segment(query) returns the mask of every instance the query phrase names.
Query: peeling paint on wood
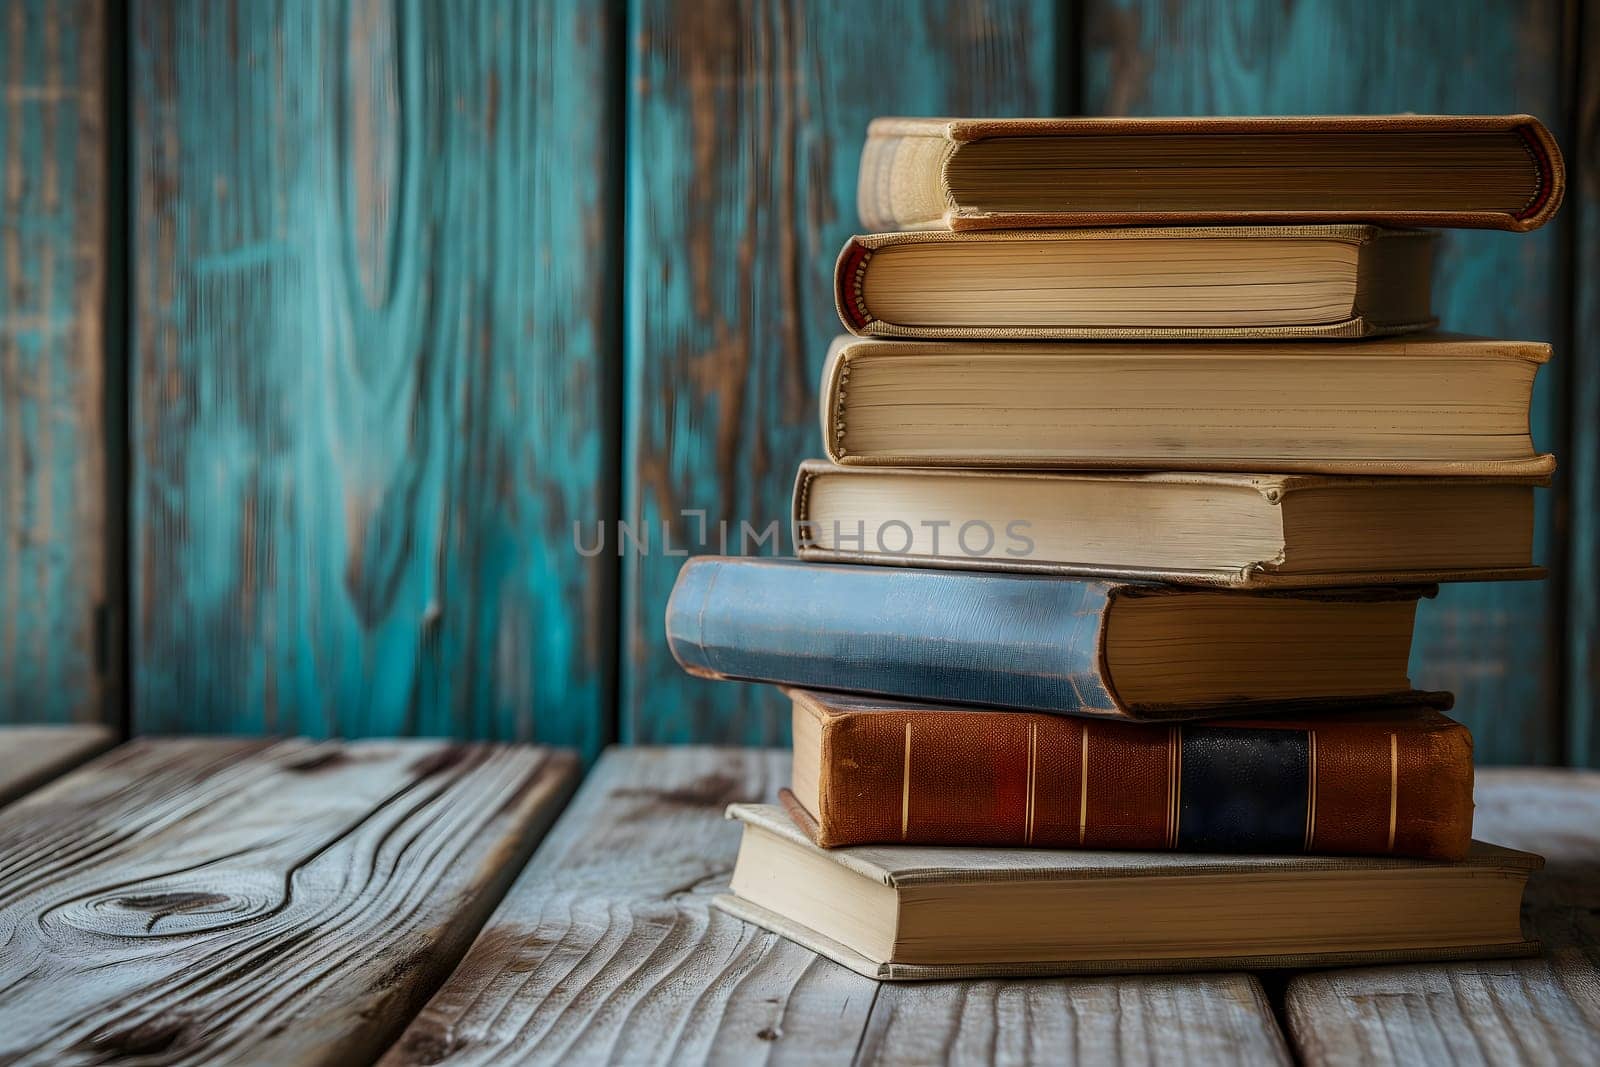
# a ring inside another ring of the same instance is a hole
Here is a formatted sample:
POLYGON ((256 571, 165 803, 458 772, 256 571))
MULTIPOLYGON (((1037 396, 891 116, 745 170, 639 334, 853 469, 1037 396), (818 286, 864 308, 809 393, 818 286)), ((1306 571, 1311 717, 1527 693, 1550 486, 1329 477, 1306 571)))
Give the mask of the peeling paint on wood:
MULTIPOLYGON (((1242 2, 1224 5, 1164 0, 1088 0, 1086 11, 1085 103, 1089 114, 1535 113, 1557 131, 1564 127, 1565 103, 1560 93, 1562 5, 1555 0, 1461 6, 1413 0, 1366 4, 1242 2)), ((1420 609, 1410 676, 1420 688, 1453 690, 1458 696, 1455 715, 1473 729, 1479 761, 1539 763, 1559 758, 1563 725, 1556 678, 1557 594, 1548 582, 1450 585, 1420 609)), ((1439 253, 1434 309, 1446 329, 1517 339, 1559 341, 1559 229, 1559 222, 1531 235, 1446 230, 1439 253)), ((1557 448, 1558 367, 1541 374, 1532 414, 1535 443, 1543 450, 1557 448)), ((1537 553, 1547 563, 1553 549, 1554 493, 1539 493, 1537 553)))
POLYGON ((615 518, 618 176, 613 123, 620 16, 610 5, 570 2, 449 5, 411 0, 310 4, 185 1, 135 4, 133 19, 135 314, 132 546, 136 728, 141 730, 455 735, 558 741, 594 754, 609 736, 615 654, 613 557, 584 558, 573 549, 572 522, 615 518))
POLYGON ((107 16, 104 0, 0 0, 0 722, 116 721, 117 684, 98 636, 99 621, 110 613, 108 565, 116 546, 107 545, 106 394, 104 312, 107 228, 106 48, 107 16))

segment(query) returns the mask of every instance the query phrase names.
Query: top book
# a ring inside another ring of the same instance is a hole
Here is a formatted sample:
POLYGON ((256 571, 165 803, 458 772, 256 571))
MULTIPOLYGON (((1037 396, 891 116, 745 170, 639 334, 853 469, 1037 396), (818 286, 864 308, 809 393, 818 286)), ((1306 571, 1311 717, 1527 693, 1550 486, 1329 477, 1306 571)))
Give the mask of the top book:
POLYGON ((948 229, 952 230, 1231 223, 1374 223, 1382 225, 1532 230, 1548 221, 1561 203, 1565 180, 1561 151, 1544 125, 1531 116, 1395 116, 989 119, 881 118, 871 122, 861 166, 858 193, 860 219, 869 230, 948 229))

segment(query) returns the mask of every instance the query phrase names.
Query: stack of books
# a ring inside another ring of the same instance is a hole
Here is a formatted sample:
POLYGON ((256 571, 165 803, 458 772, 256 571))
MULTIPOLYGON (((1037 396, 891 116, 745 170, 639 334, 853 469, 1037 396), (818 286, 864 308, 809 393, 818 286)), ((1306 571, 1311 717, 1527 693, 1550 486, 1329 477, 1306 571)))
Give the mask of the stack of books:
POLYGON ((1472 743, 1445 693, 1415 691, 1406 675, 1417 603, 1443 582, 1534 578, 1534 493, 1554 469, 1528 432, 1533 385, 1547 345, 1435 333, 1430 298, 1434 235, 1416 225, 1533 229, 1555 212, 1564 183, 1560 156, 1546 129, 1531 117, 1406 117, 1325 119, 876 121, 868 132, 859 211, 874 234, 851 239, 837 261, 837 310, 852 335, 833 345, 822 386, 823 460, 802 465, 793 498, 799 559, 696 557, 683 567, 666 615, 669 645, 692 674, 783 684, 793 700, 794 771, 783 807, 735 805, 745 833, 730 892, 717 905, 879 979, 1326 964, 1527 954, 1518 905, 1536 856, 1472 841, 1472 743))

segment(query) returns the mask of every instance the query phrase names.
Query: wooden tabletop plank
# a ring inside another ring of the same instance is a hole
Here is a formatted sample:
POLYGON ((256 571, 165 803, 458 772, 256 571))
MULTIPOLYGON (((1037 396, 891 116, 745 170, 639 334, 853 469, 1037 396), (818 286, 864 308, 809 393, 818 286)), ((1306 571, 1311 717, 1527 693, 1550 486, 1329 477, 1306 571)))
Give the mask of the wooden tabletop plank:
POLYGON ((878 995, 857 1063, 881 1065, 944 1063, 1078 1063, 1287 1064, 1291 1062, 1262 987, 1254 977, 1242 973, 1061 979, 886 984, 878 995))
POLYGON ((788 754, 762 750, 614 748, 605 754, 560 822, 495 913, 455 973, 382 1062, 387 1065, 492 1063, 525 1059, 562 1063, 664 1061, 848 1062, 867 1017, 877 983, 708 907, 711 896, 725 886, 738 846, 739 828, 722 817, 727 803, 771 799, 788 778, 788 754))
POLYGON ((1174 1058, 1284 1062, 1287 1054, 1258 983, 1251 976, 1147 977, 881 985, 707 906, 712 895, 724 888, 737 851, 740 830, 721 816, 730 801, 770 800, 788 778, 788 754, 761 750, 611 749, 450 979, 382 1062, 387 1066, 484 1064, 531 1059, 554 1062, 891 1063, 965 1057, 1013 1062, 1174 1058))
POLYGON ((5 804, 103 751, 114 743, 115 735, 110 728, 95 724, 69 726, 0 726, 0 806, 5 804))
POLYGON ((449 972, 576 782, 576 757, 547 749, 422 741, 329 742, 188 739, 132 742, 0 811, 0 979, 6 1024, 0 1027, 0 1062, 68 1064, 156 1058, 165 1063, 249 1060, 279 1064, 347 1063, 379 1055, 449 972))
POLYGON ((1543 958, 1320 972, 1295 977, 1286 988, 1285 1007, 1293 1041, 1304 1060, 1311 1064, 1426 1063, 1600 1063, 1600 804, 1600 772, 1486 769, 1478 771, 1474 832, 1480 838, 1543 854, 1547 866, 1531 878, 1524 905, 1524 923, 1546 944, 1543 958))

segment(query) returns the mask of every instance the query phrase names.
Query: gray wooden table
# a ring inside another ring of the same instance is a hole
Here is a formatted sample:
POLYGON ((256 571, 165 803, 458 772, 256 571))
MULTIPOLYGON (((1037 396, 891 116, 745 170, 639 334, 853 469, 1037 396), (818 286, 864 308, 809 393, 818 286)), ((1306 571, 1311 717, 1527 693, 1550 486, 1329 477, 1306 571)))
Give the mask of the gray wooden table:
POLYGON ((728 876, 739 835, 721 812, 733 800, 771 800, 788 775, 786 753, 726 749, 616 749, 606 754, 558 818, 580 775, 571 755, 540 748, 415 741, 332 743, 207 740, 135 741, 88 760, 108 742, 103 735, 63 732, 43 739, 0 730, 0 808, 0 1064, 238 1062, 326 1064, 1024 1062, 1600 1063, 1600 773, 1485 769, 1479 776, 1477 836, 1541 852, 1550 862, 1530 887, 1526 921, 1548 947, 1544 958, 1259 976, 1246 973, 880 985, 707 907, 728 876))

